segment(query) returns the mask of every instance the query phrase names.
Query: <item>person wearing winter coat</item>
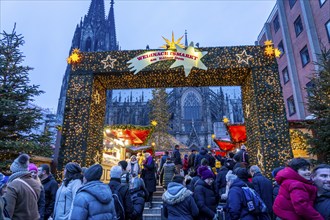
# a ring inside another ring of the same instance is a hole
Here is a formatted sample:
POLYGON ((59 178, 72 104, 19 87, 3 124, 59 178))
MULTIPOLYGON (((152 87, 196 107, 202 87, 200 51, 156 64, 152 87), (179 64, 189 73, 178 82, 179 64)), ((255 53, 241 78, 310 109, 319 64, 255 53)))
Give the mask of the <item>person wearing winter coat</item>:
POLYGON ((250 177, 248 172, 246 168, 240 167, 235 169, 234 168, 233 173, 238 176, 237 177, 243 181, 246 185, 252 189, 254 189, 254 184, 249 181, 249 177, 250 177))
POLYGON ((218 198, 215 192, 215 190, 213 185, 214 179, 214 175, 212 171, 211 171, 206 167, 200 167, 199 171, 201 178, 202 179, 198 180, 195 187, 194 196, 195 201, 199 209, 199 214, 197 219, 202 220, 206 220, 213 219, 216 215, 216 207, 218 203, 218 198))
POLYGON ((209 156, 209 154, 208 154, 206 149, 203 147, 202 147, 199 153, 196 155, 194 163, 195 170, 197 170, 201 164, 202 159, 206 158, 205 159, 207 160, 208 164, 210 163, 209 156))
POLYGON ((148 191, 149 195, 146 201, 146 202, 150 203, 148 205, 150 209, 152 208, 152 204, 153 194, 156 190, 156 181, 157 183, 156 176, 156 168, 155 163, 150 153, 145 153, 145 158, 146 158, 143 164, 143 168, 144 167, 141 174, 141 178, 142 178, 148 191))
POLYGON ((246 150, 246 147, 243 143, 241 146, 241 150, 235 154, 234 159, 237 163, 239 163, 244 167, 248 167, 249 165, 249 156, 246 150))
POLYGON ((142 220, 143 218, 143 213, 145 205, 145 201, 147 197, 148 199, 148 192, 145 187, 143 180, 136 175, 131 181, 130 184, 130 191, 133 208, 132 220, 133 219, 138 220, 142 220))
POLYGON ((54 205, 55 205, 56 193, 58 188, 58 184, 51 174, 49 165, 45 164, 42 164, 38 169, 38 175, 44 188, 45 192, 45 207, 44 220, 48 220, 50 218, 48 217, 53 217, 54 205))
POLYGON ((188 156, 189 155, 185 154, 183 159, 183 163, 182 170, 184 171, 184 175, 185 177, 188 173, 188 156))
POLYGON ((175 166, 170 157, 169 156, 166 160, 166 162, 163 167, 160 173, 161 183, 161 185, 165 188, 163 189, 167 189, 167 186, 170 181, 171 183, 171 181, 173 177, 176 173, 176 169, 175 166))
POLYGON ((170 220, 192 220, 197 217, 199 212, 197 206, 193 197, 193 193, 185 187, 183 185, 184 178, 180 175, 174 175, 172 182, 168 183, 168 188, 165 192, 162 197, 164 208, 164 217, 170 220))
POLYGON ((132 177, 134 173, 135 174, 138 175, 140 172, 140 167, 138 163, 137 159, 135 155, 132 155, 129 162, 128 162, 126 170, 127 170, 127 172, 131 174, 132 177))
POLYGON ((268 214, 271 216, 273 215, 272 209, 273 201, 272 192, 273 194, 273 189, 272 182, 267 178, 261 174, 261 171, 259 167, 255 165, 254 165, 250 167, 250 172, 253 178, 252 179, 252 183, 256 192, 257 192, 267 207, 268 214))
POLYGON ((329 220, 330 218, 330 165, 326 164, 320 164, 313 169, 312 175, 312 179, 314 183, 317 187, 318 189, 317 193, 317 197, 314 208, 325 218, 323 219, 329 220))
POLYGON ((279 193, 275 200, 273 207, 273 211, 280 219, 285 220, 298 220, 302 219, 315 220, 323 220, 324 218, 314 209, 313 205, 316 198, 317 188, 313 185, 311 180, 310 163, 306 160, 302 158, 293 158, 289 163, 287 167, 277 173, 276 180, 280 185, 279 193))
POLYGON ((38 201, 38 211, 39 209, 40 220, 42 220, 44 219, 45 207, 45 191, 43 185, 42 185, 40 180, 38 176, 38 169, 36 165, 32 163, 30 163, 28 167, 28 169, 31 174, 32 178, 39 182, 41 187, 40 197, 38 201))
POLYGON ((194 165, 196 154, 197 152, 194 148, 191 152, 191 153, 188 157, 188 169, 192 168, 193 169, 195 168, 194 165))
POLYGON ((227 166, 225 165, 224 160, 221 160, 221 165, 222 165, 218 172, 216 176, 215 184, 217 196, 218 195, 220 196, 226 192, 226 188, 227 184, 226 180, 226 176, 229 170, 227 166))
MULTIPOLYGON (((133 211, 132 203, 129 188, 129 184, 125 184, 121 182, 122 172, 122 167, 120 166, 113 166, 110 171, 110 175, 111 179, 110 178, 109 186, 112 192, 117 191, 119 195, 118 195, 121 199, 123 203, 125 214, 124 212, 125 218, 126 219, 130 219, 132 215, 133 211)), ((118 212, 117 215, 120 215, 118 212)), ((121 219, 119 220, 123 220, 125 219, 121 219)))
POLYGON ((20 220, 39 220, 40 216, 38 210, 38 201, 40 197, 41 188, 41 184, 32 178, 31 174, 28 170, 29 156, 25 154, 23 154, 16 158, 10 167, 12 174, 9 178, 7 185, 7 191, 4 197, 7 203, 6 208, 11 219, 20 220))
POLYGON ((55 204, 54 209, 54 220, 69 220, 70 218, 73 207, 73 203, 77 192, 78 190, 82 185, 82 179, 83 177, 81 172, 82 172, 81 168, 79 164, 73 162, 69 162, 65 167, 64 172, 64 177, 63 181, 56 194, 55 204))
POLYGON ((161 157, 160 162, 159 168, 158 171, 159 173, 161 171, 163 166, 166 162, 166 160, 169 156, 169 152, 167 151, 165 151, 164 155, 161 157))
POLYGON ((116 215, 114 201, 110 188, 105 184, 100 181, 100 179, 103 173, 103 167, 99 164, 95 164, 90 167, 85 171, 83 179, 84 184, 77 192, 73 203, 73 207, 70 220, 90 220, 105 219, 109 220, 116 219, 116 215))
POLYGON ((228 219, 233 220, 257 220, 258 218, 252 215, 248 210, 245 199, 244 194, 242 187, 245 187, 246 185, 242 180, 235 175, 233 174, 228 174, 227 177, 227 182, 229 189, 227 202, 225 207, 228 219))
POLYGON ((174 163, 176 168, 176 172, 179 173, 180 173, 180 169, 182 169, 182 162, 180 150, 180 146, 179 145, 175 145, 175 148, 173 152, 173 157, 172 159, 174 163))
POLYGON ((6 209, 6 202, 4 198, 3 197, 6 191, 6 186, 8 179, 9 178, 1 173, 0 174, 0 220, 10 220, 9 217, 8 213, 6 209))

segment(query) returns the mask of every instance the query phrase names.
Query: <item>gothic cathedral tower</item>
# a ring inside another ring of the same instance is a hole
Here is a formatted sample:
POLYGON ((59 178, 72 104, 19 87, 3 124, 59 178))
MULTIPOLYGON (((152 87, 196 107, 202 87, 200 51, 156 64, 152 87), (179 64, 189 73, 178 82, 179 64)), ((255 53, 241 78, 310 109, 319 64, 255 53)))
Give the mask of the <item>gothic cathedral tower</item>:
MULTIPOLYGON (((69 55, 74 48, 78 48, 82 51, 86 52, 93 51, 110 51, 119 49, 118 43, 116 38, 116 34, 114 14, 114 0, 111 0, 110 4, 110 8, 109 13, 107 18, 105 14, 104 0, 92 0, 89 8, 88 12, 76 27, 76 29, 72 40, 72 44, 69 53, 69 55)), ((67 89, 70 73, 70 66, 68 65, 65 72, 62 83, 57 111, 57 123, 62 125, 63 119, 65 106, 65 102, 67 89)))

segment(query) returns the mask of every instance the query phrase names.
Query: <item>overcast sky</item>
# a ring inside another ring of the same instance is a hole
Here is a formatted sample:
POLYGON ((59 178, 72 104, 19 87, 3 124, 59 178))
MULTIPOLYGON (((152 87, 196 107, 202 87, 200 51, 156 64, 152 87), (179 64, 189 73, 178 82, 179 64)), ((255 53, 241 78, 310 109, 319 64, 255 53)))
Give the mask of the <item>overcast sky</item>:
MULTIPOLYGON (((144 49, 148 43, 151 49, 160 47, 164 42, 161 36, 170 39, 172 30, 176 39, 183 35, 186 29, 188 33, 188 41, 198 42, 201 47, 253 45, 256 39, 275 4, 276 0, 257 0, 253 1, 247 0, 216 0, 210 1, 184 0, 180 1, 152 0, 147 1, 131 0, 115 0, 114 4, 117 39, 122 50, 144 49)), ((87 14, 91 0, 18 0, 0 0, 0 27, 1 31, 11 32, 16 21, 16 31, 24 36, 26 42, 22 50, 26 58, 24 64, 34 68, 30 73, 31 83, 38 85, 46 93, 36 98, 36 104, 44 108, 49 108, 56 111, 63 77, 67 63, 66 62, 76 25, 80 22, 81 17, 87 14)), ((108 15, 111 0, 105 0, 106 15, 108 15)))

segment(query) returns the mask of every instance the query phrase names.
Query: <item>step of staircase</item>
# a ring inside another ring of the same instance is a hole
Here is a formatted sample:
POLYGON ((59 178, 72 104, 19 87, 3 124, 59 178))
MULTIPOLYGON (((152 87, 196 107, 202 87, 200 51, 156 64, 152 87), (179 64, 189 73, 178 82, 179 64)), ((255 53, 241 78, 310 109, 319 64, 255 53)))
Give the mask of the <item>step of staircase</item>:
POLYGON ((156 186, 156 192, 153 193, 153 196, 152 207, 150 210, 148 206, 149 205, 146 201, 143 215, 143 219, 146 220, 161 220, 161 207, 163 203, 162 199, 162 195, 164 192, 164 190, 162 186, 156 186))

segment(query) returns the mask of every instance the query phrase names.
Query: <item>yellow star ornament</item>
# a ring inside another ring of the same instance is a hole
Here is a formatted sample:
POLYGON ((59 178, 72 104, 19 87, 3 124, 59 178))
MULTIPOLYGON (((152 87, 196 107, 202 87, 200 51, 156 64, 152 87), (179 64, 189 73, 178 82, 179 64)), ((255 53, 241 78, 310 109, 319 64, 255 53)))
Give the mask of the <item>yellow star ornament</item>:
POLYGON ((170 67, 170 68, 174 68, 179 66, 183 66, 184 68, 186 78, 189 74, 192 68, 195 67, 203 70, 207 70, 207 67, 202 63, 201 58, 208 53, 207 51, 199 52, 200 51, 195 51, 195 49, 191 43, 188 48, 186 50, 182 48, 178 45, 175 45, 177 50, 174 57, 175 61, 170 67))
POLYGON ((247 64, 249 64, 248 61, 249 63, 249 59, 253 57, 253 56, 247 54, 245 49, 241 54, 237 54, 235 55, 239 58, 238 63, 242 63, 243 62, 247 64))

